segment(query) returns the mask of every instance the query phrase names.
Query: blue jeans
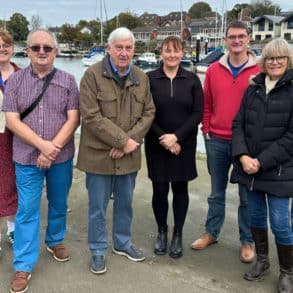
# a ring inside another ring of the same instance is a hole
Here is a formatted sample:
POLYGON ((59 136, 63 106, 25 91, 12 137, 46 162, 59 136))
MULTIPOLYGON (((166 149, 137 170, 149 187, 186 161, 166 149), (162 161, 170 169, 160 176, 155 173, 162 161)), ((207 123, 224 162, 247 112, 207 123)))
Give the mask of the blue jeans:
MULTIPOLYGON (((211 139, 205 141, 207 156, 208 171, 211 178, 211 193, 208 198, 208 204, 209 206, 207 218, 205 226, 206 232, 210 234, 214 239, 218 239, 225 217, 225 211, 226 191, 230 169, 232 162, 232 146, 231 141, 217 138, 213 136, 211 139)), ((252 243, 253 241, 250 229, 248 205, 247 200, 246 190, 244 186, 238 184, 238 190, 240 202, 238 209, 238 220, 240 239, 241 244, 252 243)))
POLYGON ((86 187, 88 191, 89 200, 88 221, 88 244, 92 255, 105 255, 108 247, 108 239, 106 214, 109 201, 111 194, 114 193, 112 235, 114 248, 120 250, 125 250, 130 248, 131 244, 131 226, 133 214, 132 207, 132 202, 133 194, 137 172, 136 172, 124 175, 99 175, 90 173, 86 173, 86 187))
POLYGON ((267 228, 267 203, 269 208, 269 215, 270 225, 273 233, 275 237, 275 242, 279 244, 288 245, 293 245, 293 234, 292 230, 291 221, 289 201, 289 197, 278 197, 272 194, 258 191, 247 191, 248 200, 250 213, 251 217, 251 226, 259 228, 267 228))
POLYGON ((46 177, 46 186, 48 206, 47 226, 45 236, 45 243, 49 246, 53 246, 62 242, 64 238, 66 230, 67 197, 72 183, 72 158, 64 163, 54 164, 48 169, 40 169, 33 165, 21 165, 15 162, 16 183, 18 194, 18 208, 15 219, 14 244, 14 267, 15 271, 20 271, 31 272, 39 256, 40 234, 40 223, 41 201, 44 180, 46 177))

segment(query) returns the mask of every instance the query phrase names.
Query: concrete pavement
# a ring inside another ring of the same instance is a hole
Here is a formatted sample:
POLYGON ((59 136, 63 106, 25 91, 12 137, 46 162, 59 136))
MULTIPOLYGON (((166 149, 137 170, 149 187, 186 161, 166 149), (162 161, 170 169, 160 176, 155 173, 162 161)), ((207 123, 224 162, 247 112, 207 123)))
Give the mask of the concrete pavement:
MULTIPOLYGON (((32 274, 29 291, 31 293, 61 293, 78 292, 89 293, 93 292, 102 293, 116 292, 125 293, 155 293, 159 292, 184 293, 199 292, 240 293, 244 292, 267 293, 276 292, 276 286, 278 278, 278 265, 275 246, 271 234, 270 241, 271 272, 263 281, 249 282, 241 278, 250 265, 239 262, 239 238, 237 222, 237 208, 238 202, 237 189, 236 185, 229 185, 227 194, 226 215, 225 223, 220 236, 219 242, 202 251, 192 251, 189 244, 203 233, 207 210, 207 196, 210 190, 210 183, 204 155, 198 154, 197 159, 199 177, 190 183, 190 204, 183 235, 184 247, 184 254, 182 258, 176 260, 167 256, 156 256, 153 252, 153 246, 156 236, 156 227, 151 206, 151 185, 146 173, 145 160, 143 160, 143 167, 138 176, 133 205, 134 206, 133 239, 134 244, 143 250, 147 257, 145 261, 140 263, 133 262, 122 256, 114 255, 110 248, 106 258, 108 270, 105 275, 94 275, 89 270, 90 255, 87 246, 87 207, 88 203, 85 185, 85 175, 75 168, 74 173, 74 178, 69 200, 69 205, 72 210, 68 215, 68 228, 65 243, 71 254, 71 261, 64 263, 57 263, 46 250, 43 240, 47 211, 45 193, 43 198, 42 209, 42 237, 39 260, 32 274)), ((8 243, 2 242, 3 254, 0 260, 0 293, 9 292, 10 281, 13 275, 12 260, 12 250, 8 243)), ((108 212, 108 226, 111 231, 112 200, 108 212)), ((172 210, 170 209, 169 217, 170 237, 173 224, 172 210)))

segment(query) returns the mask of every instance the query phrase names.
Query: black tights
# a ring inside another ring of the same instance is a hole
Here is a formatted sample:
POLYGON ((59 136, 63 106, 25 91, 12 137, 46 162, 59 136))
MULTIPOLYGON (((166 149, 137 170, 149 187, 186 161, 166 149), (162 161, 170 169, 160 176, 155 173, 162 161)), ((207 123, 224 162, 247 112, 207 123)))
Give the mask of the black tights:
MULTIPOLYGON (((173 194, 173 202, 172 202, 174 218, 174 226, 176 230, 181 233, 185 220, 189 204, 188 185, 188 181, 183 181, 179 182, 171 182, 171 187, 173 194)), ((166 227, 167 225, 168 204, 169 182, 152 182, 153 188, 153 192, 152 205, 155 217, 158 227, 166 227)))

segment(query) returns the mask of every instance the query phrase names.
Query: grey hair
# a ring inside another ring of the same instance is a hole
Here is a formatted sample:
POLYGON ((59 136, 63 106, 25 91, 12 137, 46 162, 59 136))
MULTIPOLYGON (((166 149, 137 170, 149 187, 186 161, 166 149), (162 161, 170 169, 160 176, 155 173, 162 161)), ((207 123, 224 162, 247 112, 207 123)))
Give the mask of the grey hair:
POLYGON ((28 34, 26 42, 27 46, 29 46, 31 41, 32 35, 37 32, 44 32, 48 34, 52 39, 55 47, 59 46, 58 45, 55 35, 50 31, 48 29, 42 28, 38 28, 36 29, 35 29, 29 32, 29 34, 28 34))
POLYGON ((293 68, 293 50, 285 39, 281 38, 276 38, 267 43, 264 48, 263 48, 261 57, 259 61, 259 64, 264 72, 266 72, 265 63, 265 59, 271 57, 281 56, 285 56, 288 57, 288 63, 287 70, 293 68))
POLYGON ((135 38, 133 34, 128 28, 124 27, 119 27, 111 32, 108 38, 108 45, 110 45, 115 41, 119 41, 128 39, 132 39, 133 45, 135 44, 135 38))

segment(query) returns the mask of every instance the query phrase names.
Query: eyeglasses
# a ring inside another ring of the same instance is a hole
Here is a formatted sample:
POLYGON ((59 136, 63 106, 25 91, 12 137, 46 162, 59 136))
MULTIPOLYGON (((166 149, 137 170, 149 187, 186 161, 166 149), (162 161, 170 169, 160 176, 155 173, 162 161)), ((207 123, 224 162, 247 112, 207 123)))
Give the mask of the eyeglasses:
POLYGON ((7 49, 11 47, 13 45, 5 43, 1 45, 0 46, 0 50, 2 48, 3 49, 7 49))
POLYGON ((285 62, 285 60, 289 57, 285 56, 278 56, 276 57, 266 57, 265 59, 266 63, 271 64, 275 62, 276 61, 277 63, 281 63, 285 62))
POLYGON ((243 40, 248 37, 248 35, 242 34, 238 35, 229 35, 228 34, 227 39, 234 41, 237 39, 242 40, 243 40))
POLYGON ((45 53, 49 53, 53 51, 52 50, 55 48, 47 45, 34 45, 29 47, 33 52, 40 52, 41 48, 43 49, 45 53))
POLYGON ((118 52, 122 52, 124 48, 127 52, 131 52, 133 50, 133 46, 131 45, 126 46, 118 45, 114 45, 115 50, 118 52))

